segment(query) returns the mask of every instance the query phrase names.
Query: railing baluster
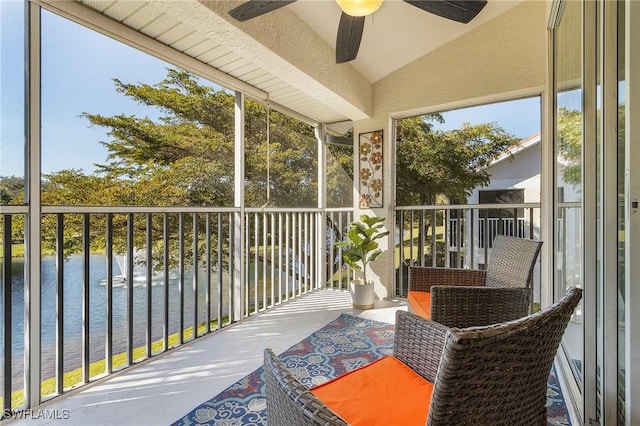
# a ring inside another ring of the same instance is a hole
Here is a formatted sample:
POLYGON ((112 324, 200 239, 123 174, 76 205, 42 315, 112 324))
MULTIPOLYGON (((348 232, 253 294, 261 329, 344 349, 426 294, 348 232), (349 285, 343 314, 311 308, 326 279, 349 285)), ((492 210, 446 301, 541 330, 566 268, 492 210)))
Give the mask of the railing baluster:
MULTIPOLYGON (((235 238, 235 216, 232 212, 229 216, 229 250, 228 255, 229 281, 228 315, 228 324, 232 323, 236 314, 234 309, 235 291, 235 247, 236 242, 235 238)), ((243 238, 247 239, 247 228, 245 228, 244 234, 243 238)), ((241 319, 245 317, 241 312, 240 314, 241 319)), ((242 301, 239 305, 242 310, 242 301)), ((242 291, 239 297, 243 297, 242 291)), ((248 301, 247 303, 247 315, 248 313, 248 301)), ((244 259, 248 259, 247 255, 244 259)))
POLYGON ((290 246, 290 219, 291 213, 286 213, 285 238, 285 265, 283 269, 285 276, 286 300, 289 300, 289 295, 290 295, 289 291, 290 275, 290 252, 289 254, 290 246))
POLYGON ((313 290, 319 288, 318 283, 317 276, 317 267, 316 258, 319 258, 317 251, 317 244, 316 246, 317 235, 315 231, 317 218, 314 213, 308 213, 309 217, 309 241, 308 245, 309 261, 309 268, 310 272, 309 274, 310 286, 313 290))
MULTIPOLYGON (((245 315, 248 316, 249 314, 249 309, 250 305, 249 301, 250 295, 250 284, 251 278, 250 271, 250 261, 251 257, 250 248, 251 231, 250 224, 250 215, 246 214, 244 219, 245 223, 245 235, 243 243, 244 243, 245 260, 245 264, 242 266, 245 272, 246 282, 242 284, 246 289, 244 297, 245 311, 245 315)), ((231 289, 233 289, 233 285, 231 285, 231 289)))
POLYGON ((107 255, 106 288, 106 327, 105 340, 106 371, 109 375, 113 370, 113 218, 112 213, 106 213, 106 234, 105 239, 107 255))
POLYGON ((281 211, 278 214, 278 236, 277 240, 278 246, 278 270, 278 298, 280 303, 284 302, 283 301, 283 285, 282 278, 284 269, 283 266, 283 249, 282 245, 283 239, 283 217, 281 211))
POLYGON ((198 231, 198 213, 192 213, 193 232, 193 236, 192 240, 193 244, 193 274, 192 281, 193 303, 193 339, 198 338, 198 289, 199 283, 198 276, 199 268, 198 231))
POLYGON ((178 290, 180 299, 179 314, 179 330, 178 343, 181 345, 184 341, 184 320, 185 298, 184 290, 185 278, 185 254, 184 221, 184 213, 179 213, 178 220, 179 255, 179 273, 178 290))
POLYGON ((430 228, 431 232, 431 249, 432 267, 436 267, 437 265, 437 231, 436 233, 437 227, 437 211, 434 209, 432 212, 431 224, 430 228))
POLYGON ((270 216, 271 221, 270 222, 270 271, 271 301, 271 306, 274 306, 276 304, 275 289, 275 214, 271 213, 270 216))
POLYGON ((304 277, 305 273, 303 272, 304 262, 305 262, 304 257, 303 237, 304 233, 303 226, 304 225, 303 214, 299 212, 297 213, 298 219, 298 237, 297 241, 298 257, 298 272, 299 288, 300 290, 298 294, 301 295, 306 293, 306 281, 304 277))
POLYGON ((296 297, 300 295, 300 282, 298 273, 299 263, 299 255, 298 251, 299 247, 298 240, 298 213, 292 213, 292 264, 293 290, 292 296, 296 297))
POLYGON ((254 313, 257 313, 259 310, 259 251, 259 235, 260 217, 258 213, 254 213, 254 239, 253 243, 254 255, 254 306, 254 313))
POLYGON ((445 268, 450 268, 450 255, 449 249, 450 245, 449 236, 449 232, 450 210, 446 208, 443 212, 443 228, 444 250, 444 264, 445 268))
POLYGON ((534 221, 533 208, 530 208, 529 211, 529 238, 532 239, 534 238, 534 221))
POLYGON ((133 364, 133 346, 134 330, 133 326, 134 322, 133 295, 134 283, 133 279, 134 249, 134 217, 132 213, 127 214, 127 264, 126 281, 127 295, 127 312, 128 326, 127 349, 127 364, 129 365, 133 364))
MULTIPOLYGON (((218 321, 217 326, 218 328, 222 327, 222 317, 223 295, 222 288, 223 290, 223 220, 222 213, 218 213, 218 233, 217 240, 218 238, 217 253, 217 270, 218 274, 217 279, 217 299, 218 303, 217 310, 217 319, 218 321)), ((230 287, 233 285, 231 280, 230 282, 230 287)), ((231 247, 231 238, 229 241, 231 247)), ((230 253, 234 251, 230 249, 230 253)))
POLYGON ((470 258, 468 263, 468 267, 475 270, 475 250, 476 246, 475 241, 475 225, 474 214, 475 210, 470 208, 469 211, 470 222, 469 223, 469 231, 468 235, 470 240, 466 250, 469 250, 470 258))
POLYGON ((304 284, 305 292, 311 291, 311 284, 309 272, 310 272, 308 244, 310 240, 309 238, 308 231, 309 222, 308 221, 308 214, 305 212, 301 214, 301 237, 302 265, 301 271, 302 273, 302 279, 304 280, 304 284))
POLYGON ((410 237, 409 254, 410 264, 414 264, 414 251, 415 241, 416 239, 414 235, 414 231, 415 221, 414 213, 413 209, 410 213, 410 223, 409 227, 410 233, 410 237))
POLYGON ((457 267, 460 268, 462 267, 462 238, 461 240, 462 232, 462 210, 456 210, 457 217, 456 226, 456 233, 457 263, 457 267))
POLYGON ((83 292, 82 315, 82 383, 88 383, 90 379, 89 374, 90 368, 90 242, 91 238, 90 231, 90 214, 86 213, 83 216, 83 229, 82 233, 83 237, 83 292))
MULTIPOLYGON (((342 255, 343 249, 339 246, 337 255, 338 257, 338 272, 339 270, 338 279, 338 285, 339 290, 344 288, 343 283, 343 257, 342 255)), ((345 231, 343 227, 343 219, 344 213, 339 213, 338 218, 338 228, 340 237, 339 241, 343 241, 345 238, 345 231)), ((349 270, 347 268, 347 281, 349 278, 348 274, 349 270)))
POLYGON ((4 362, 3 369, 3 406, 4 410, 0 413, 0 419, 5 418, 5 410, 12 410, 12 340, 13 335, 12 330, 12 261, 12 215, 6 214, 3 217, 3 268, 2 272, 3 282, 3 311, 4 315, 3 322, 4 326, 3 331, 3 358, 4 362))
POLYGON ((304 213, 301 213, 301 223, 302 229, 300 237, 302 241, 300 247, 302 252, 301 259, 301 267, 300 271, 303 272, 304 288, 304 292, 309 292, 309 283, 308 276, 309 272, 308 253, 308 247, 307 245, 309 241, 308 228, 308 214, 304 213))
POLYGON ((56 288, 56 391, 58 395, 63 394, 64 385, 63 381, 64 369, 64 216, 61 212, 56 215, 57 222, 56 223, 56 288))
POLYGON ((204 333, 208 333, 212 330, 211 325, 211 287, 212 283, 211 274, 212 270, 211 253, 211 217, 208 211, 205 215, 206 224, 205 225, 205 254, 206 258, 205 262, 206 278, 205 294, 206 312, 206 321, 204 333))
POLYGON ((163 262, 164 284, 163 301, 164 301, 163 324, 163 351, 167 351, 169 347, 169 323, 170 319, 169 316, 169 291, 170 283, 169 279, 170 273, 169 263, 170 259, 169 240, 170 233, 169 222, 169 213, 163 213, 163 262))
MULTIPOLYGON (((398 240, 399 253, 398 256, 398 276, 396 285, 398 294, 404 297, 407 293, 404 285, 405 279, 405 274, 404 267, 405 263, 404 252, 404 211, 400 211, 396 213, 396 224, 398 231, 399 235, 397 236, 398 240)), ((395 235, 393 238, 396 239, 395 235)))
POLYGON ((420 260, 419 263, 420 267, 425 265, 425 253, 424 249, 425 243, 425 211, 420 212, 419 220, 418 249, 418 256, 420 260))
POLYGON ((268 306, 267 296, 268 292, 267 285, 267 261, 268 263, 267 254, 267 224, 268 226, 267 213, 262 212, 262 255, 263 259, 262 260, 262 300, 263 298, 262 307, 263 310, 267 308, 268 306))
POLYGON ((146 217, 146 297, 147 316, 146 323, 146 357, 149 358, 152 356, 152 342, 153 338, 152 333, 152 285, 153 273, 152 233, 152 214, 147 212, 146 217))

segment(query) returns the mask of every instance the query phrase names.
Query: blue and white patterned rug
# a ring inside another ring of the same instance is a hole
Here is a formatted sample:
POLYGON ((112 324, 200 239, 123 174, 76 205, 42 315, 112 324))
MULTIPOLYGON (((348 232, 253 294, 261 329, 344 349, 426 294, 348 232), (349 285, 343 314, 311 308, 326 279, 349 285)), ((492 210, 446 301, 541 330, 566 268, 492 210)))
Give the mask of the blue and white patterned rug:
MULTIPOLYGON (((338 318, 282 353, 280 357, 305 386, 312 387, 344 373, 353 370, 392 353, 394 333, 394 325, 360 318, 343 313, 338 318)), ((180 419, 173 423, 174 426, 206 425, 213 426, 267 426, 263 369, 259 368, 211 399, 202 403, 180 419)), ((564 399, 555 375, 552 369, 547 394, 548 425, 570 425, 566 412, 564 399)))

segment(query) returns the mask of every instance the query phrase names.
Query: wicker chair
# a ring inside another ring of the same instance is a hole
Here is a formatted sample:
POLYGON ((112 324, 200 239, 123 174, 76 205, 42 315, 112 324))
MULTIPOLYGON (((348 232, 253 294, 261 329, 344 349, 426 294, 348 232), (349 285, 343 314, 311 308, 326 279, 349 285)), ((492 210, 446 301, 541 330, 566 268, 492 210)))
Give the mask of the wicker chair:
MULTIPOLYGON (((426 420, 426 425, 546 425, 546 397, 547 383, 554 358, 567 325, 582 296, 582 290, 572 287, 560 301, 544 310, 513 321, 489 326, 453 329, 404 311, 398 311, 393 356, 434 385, 426 420)), ((267 418, 270 426, 309 425, 348 425, 347 421, 329 408, 309 390, 303 386, 274 354, 269 348, 264 350, 264 366, 266 382, 267 418)), ((375 410, 375 402, 369 402, 362 410, 375 410)), ((395 381, 395 376, 387 376, 384 380, 395 381)), ((349 374, 358 374, 360 369, 349 374)))
POLYGON ((462 327, 486 325, 507 321, 527 315, 530 311, 532 299, 532 284, 533 270, 543 242, 501 235, 497 235, 493 242, 493 247, 485 270, 445 268, 413 266, 409 267, 409 289, 408 300, 409 311, 449 326, 462 327), (466 318, 459 316, 460 309, 468 313, 466 318), (452 317, 462 321, 453 322, 452 317))

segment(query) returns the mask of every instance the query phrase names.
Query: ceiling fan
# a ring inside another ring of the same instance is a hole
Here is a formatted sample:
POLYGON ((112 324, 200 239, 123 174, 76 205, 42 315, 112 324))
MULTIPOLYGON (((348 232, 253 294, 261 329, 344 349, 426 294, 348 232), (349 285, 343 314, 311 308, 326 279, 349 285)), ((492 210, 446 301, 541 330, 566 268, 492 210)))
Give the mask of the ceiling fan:
MULTIPOLYGON (((354 60, 357 56, 364 28, 365 17, 374 12, 379 8, 384 0, 336 0, 342 11, 337 33, 336 48, 336 63, 342 63, 354 60)), ((405 2, 418 8, 444 18, 462 23, 469 23, 483 9, 488 0, 404 0, 405 2)), ((292 3, 297 0, 249 0, 228 12, 237 21, 243 22, 262 15, 292 3)))

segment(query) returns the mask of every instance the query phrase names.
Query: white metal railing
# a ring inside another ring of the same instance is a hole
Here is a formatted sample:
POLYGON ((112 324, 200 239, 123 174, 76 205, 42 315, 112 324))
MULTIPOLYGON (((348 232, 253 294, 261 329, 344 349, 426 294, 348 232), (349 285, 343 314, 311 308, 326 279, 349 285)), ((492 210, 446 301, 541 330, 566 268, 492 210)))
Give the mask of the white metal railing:
MULTIPOLYGON (((518 204, 448 205, 444 206, 396 207, 394 244, 395 248, 395 295, 406 296, 408 287, 408 267, 413 265, 479 269, 484 268, 495 235, 499 234, 536 239, 540 239, 540 203, 524 203, 518 204)), ((540 257, 534 272, 534 302, 540 300, 540 257)))
MULTIPOLYGON (((52 397, 221 328, 321 287, 346 289, 351 271, 344 268, 340 250, 336 248, 353 216, 353 209, 280 209, 192 208, 43 206, 42 211, 41 313, 40 391, 45 399, 52 397)), ((23 209, 8 209, 3 206, 2 219, 2 336, 2 358, 0 410, 24 408, 26 403, 27 382, 30 366, 24 351, 26 344, 25 287, 33 284, 28 282, 24 258, 13 251, 15 243, 11 235, 22 234, 28 215, 23 209)))

